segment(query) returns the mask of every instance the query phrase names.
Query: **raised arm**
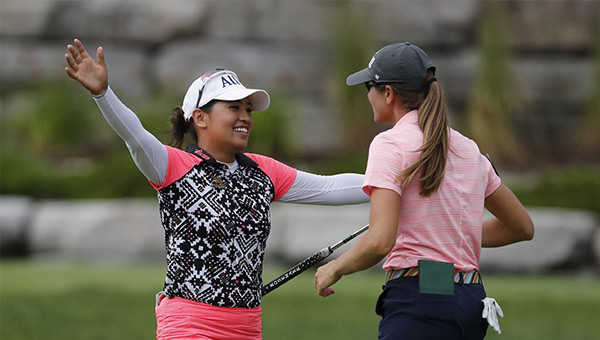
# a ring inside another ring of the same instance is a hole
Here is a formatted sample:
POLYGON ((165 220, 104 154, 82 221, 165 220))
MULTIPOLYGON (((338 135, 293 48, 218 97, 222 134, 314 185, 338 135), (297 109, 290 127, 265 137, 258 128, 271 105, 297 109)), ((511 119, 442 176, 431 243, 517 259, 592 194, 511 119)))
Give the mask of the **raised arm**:
POLYGON ((74 45, 68 45, 69 54, 65 55, 68 65, 65 69, 69 77, 77 81, 94 95, 95 100, 107 122, 125 142, 138 168, 151 182, 158 185, 162 184, 166 175, 168 160, 168 154, 164 145, 143 127, 138 117, 118 99, 108 86, 108 74, 102 47, 97 48, 97 62, 89 55, 80 41, 75 38, 74 45))

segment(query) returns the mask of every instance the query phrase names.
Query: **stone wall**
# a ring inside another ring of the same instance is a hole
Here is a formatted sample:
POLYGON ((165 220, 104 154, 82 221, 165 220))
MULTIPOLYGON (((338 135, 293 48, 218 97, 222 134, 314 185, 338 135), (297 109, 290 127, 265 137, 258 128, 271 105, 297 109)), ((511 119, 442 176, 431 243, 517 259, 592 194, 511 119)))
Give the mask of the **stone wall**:
MULTIPOLYGON (((20 86, 33 78, 51 79, 64 78, 66 44, 78 36, 91 50, 100 44, 105 47, 113 89, 135 109, 135 102, 155 89, 170 89, 183 95, 189 83, 206 70, 220 65, 236 70, 247 85, 264 88, 283 97, 300 112, 294 133, 306 150, 338 149, 345 143, 337 127, 343 116, 330 93, 330 83, 343 83, 345 79, 332 79, 333 54, 331 40, 332 31, 350 6, 360 17, 342 24, 366 31, 374 40, 371 54, 383 44, 400 41, 411 41, 426 49, 438 67, 438 79, 444 83, 453 107, 460 110, 472 89, 478 62, 477 49, 482 0, 365 1, 231 0, 226 1, 196 0, 147 1, 135 0, 3 0, 0 6, 1 49, 0 78, 2 93, 28 90, 20 86)), ((516 72, 527 86, 532 103, 532 118, 523 123, 540 129, 541 138, 549 142, 568 141, 564 127, 572 127, 582 107, 593 91, 594 69, 593 49, 600 12, 600 2, 593 0, 496 1, 505 12, 516 72)))
MULTIPOLYGON (((31 98, 36 97, 26 85, 33 79, 55 80, 64 78, 66 45, 75 37, 82 39, 90 51, 100 44, 105 48, 112 88, 135 110, 137 102, 155 90, 168 89, 183 94, 190 82, 207 69, 223 66, 236 70, 246 85, 264 88, 283 97, 299 113, 293 133, 307 151, 339 150, 345 143, 339 127, 343 115, 331 94, 331 84, 344 83, 344 79, 335 79, 332 70, 335 63, 331 32, 341 22, 349 28, 358 27, 372 37, 373 47, 364 46, 370 56, 379 47, 392 42, 410 41, 426 49, 438 68, 437 77, 444 85, 457 116, 473 89, 478 62, 478 38, 482 21, 480 0, 317 1, 283 0, 118 0, 2 0, 0 7, 0 92, 4 101, 12 93, 23 92, 31 98), (360 16, 356 20, 341 21, 349 7, 360 16)), ((522 130, 529 134, 536 125, 546 143, 567 143, 580 111, 594 89, 594 45, 599 36, 600 0, 523 0, 519 1, 494 1, 509 14, 505 17, 515 70, 526 87, 532 103, 531 115, 522 130)), ((95 202, 39 202, 21 198, 16 200, 2 199, 2 248, 28 246, 36 254, 81 258, 156 259, 161 258, 162 240, 155 209, 139 201, 95 202), (125 239, 119 230, 126 230, 133 237, 125 239), (122 255, 130 250, 131 256, 122 255)), ((326 219, 335 216, 318 210, 302 215, 304 207, 278 207, 274 208, 275 223, 279 225, 302 221, 298 227, 278 228, 271 237, 270 258, 284 258, 293 261, 360 227, 367 213, 359 208, 348 208, 338 215, 356 216, 329 234, 320 229, 326 219), (303 229, 317 228, 320 236, 305 242, 298 241, 303 229), (321 217, 317 220, 303 220, 308 216, 321 217)), ((539 229, 534 241, 540 248, 523 249, 580 249, 583 241, 588 256, 596 222, 581 216, 584 226, 576 232, 545 238, 545 226, 539 229)), ((556 262, 536 264, 534 268, 554 268, 572 253, 556 262)), ((573 226, 570 221, 553 225, 557 233, 573 226)), ((530 259, 552 258, 537 250, 530 259)), ((544 216, 565 216, 551 212, 533 218, 545 222, 544 216)), ((482 259, 482 265, 489 262, 486 254, 482 259)))
MULTIPOLYGON (((121 200, 35 201, 22 197, 0 196, 0 237, 3 255, 27 253, 31 258, 41 261, 61 261, 85 263, 165 263, 164 234, 160 222, 156 200, 121 200)), ((577 210, 528 208, 536 228, 534 240, 504 247, 483 249, 480 262, 481 270, 485 273, 501 272, 524 273, 547 273, 561 271, 600 275, 600 228, 598 217, 591 213, 577 210)), ((272 208, 272 228, 267 244, 265 263, 291 266, 327 246, 334 244, 368 223, 369 204, 332 207, 275 203, 272 208)), ((351 247, 355 240, 332 254, 331 259, 335 258, 351 247)))

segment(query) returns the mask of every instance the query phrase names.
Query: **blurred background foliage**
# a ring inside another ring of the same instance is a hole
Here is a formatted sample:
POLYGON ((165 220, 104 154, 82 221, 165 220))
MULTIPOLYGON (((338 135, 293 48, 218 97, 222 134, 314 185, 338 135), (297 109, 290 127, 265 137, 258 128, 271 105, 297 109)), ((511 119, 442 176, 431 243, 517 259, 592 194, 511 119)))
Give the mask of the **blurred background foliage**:
POLYGON ((347 22, 360 22, 361 17, 356 8, 347 3, 342 10, 331 35, 331 46, 334 46, 333 54, 334 60, 331 80, 328 89, 330 89, 333 101, 339 105, 342 116, 340 120, 344 130, 344 137, 349 149, 360 149, 369 144, 373 136, 377 132, 377 127, 373 120, 372 114, 364 114, 373 112, 366 96, 366 90, 364 86, 345 86, 345 77, 354 72, 363 69, 372 56, 372 52, 378 48, 374 43, 374 39, 369 35, 369 31, 358 25, 347 26, 347 22), (342 78, 344 83, 340 84, 342 78))
POLYGON ((520 199, 525 204, 533 206, 542 206, 559 207, 590 210, 600 214, 600 172, 597 167, 587 166, 577 166, 563 169, 548 170, 540 174, 534 183, 527 185, 523 184, 517 186, 513 186, 513 191, 520 199))
MULTIPOLYGON (((66 77, 52 81, 34 81, 19 86, 31 88, 27 97, 14 89, 1 89, 0 109, 2 113, 0 123, 0 192, 5 195, 24 195, 36 198, 76 199, 81 198, 153 197, 155 192, 136 168, 121 140, 105 122, 90 95, 66 77)), ((453 122, 454 127, 476 141, 484 152, 491 153, 498 168, 537 173, 537 181, 511 186, 525 204, 581 208, 600 212, 600 171, 598 167, 600 159, 600 30, 598 24, 594 56, 596 66, 594 89, 581 113, 572 115, 578 122, 572 132, 574 142, 569 149, 580 157, 569 163, 541 157, 536 145, 528 145, 519 132, 518 122, 532 104, 529 91, 516 75, 508 42, 509 36, 503 16, 507 16, 495 1, 484 1, 478 40, 479 64, 475 83, 464 109, 463 119, 453 122)), ((387 128, 373 124, 371 110, 362 86, 349 87, 339 81, 365 65, 376 48, 374 38, 358 25, 344 26, 343 22, 360 22, 356 7, 345 6, 330 32, 334 68, 328 76, 330 96, 339 107, 339 119, 345 141, 345 148, 337 153, 317 156, 305 153, 294 138, 294 118, 300 111, 285 94, 272 91, 272 104, 268 115, 257 114, 248 151, 270 155, 305 170, 323 174, 343 172, 363 172, 366 166, 368 143, 379 130, 387 128)), ((174 103, 180 103, 178 94, 155 92, 147 95, 143 103, 138 102, 132 107, 148 130, 164 142, 168 140, 169 113, 174 103)))
POLYGON ((483 3, 483 12, 481 19, 479 42, 479 66, 476 73, 476 83, 467 104, 465 133, 471 138, 477 141, 482 152, 494 155, 494 159, 502 163, 509 162, 515 164, 521 164, 525 161, 523 157, 525 151, 519 142, 515 131, 512 127, 513 118, 517 111, 522 111, 526 105, 526 99, 513 69, 511 53, 508 42, 508 34, 502 24, 501 17, 506 15, 498 2, 487 1, 483 3))
MULTIPOLYGON (((581 122, 577 129, 580 131, 575 131, 574 135, 580 134, 583 138, 581 138, 581 147, 583 152, 588 153, 593 156, 596 160, 600 159, 600 20, 598 20, 595 29, 595 43, 594 50, 595 60, 594 85, 586 106, 584 110, 584 114, 581 122)), ((578 140, 576 136, 573 139, 578 140)))
POLYGON ((254 124, 248 144, 247 151, 267 155, 276 159, 284 161, 303 157, 302 147, 295 141, 293 132, 296 126, 294 118, 299 114, 295 107, 285 104, 291 102, 287 96, 276 91, 270 91, 271 102, 268 113, 257 113, 253 115, 254 124))

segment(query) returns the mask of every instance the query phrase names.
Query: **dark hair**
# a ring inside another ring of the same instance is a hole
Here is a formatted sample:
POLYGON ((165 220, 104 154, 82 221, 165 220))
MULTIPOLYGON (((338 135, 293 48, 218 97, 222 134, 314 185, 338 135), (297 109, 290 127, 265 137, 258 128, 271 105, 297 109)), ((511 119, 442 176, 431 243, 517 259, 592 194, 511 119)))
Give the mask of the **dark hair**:
MULTIPOLYGON (((185 139, 187 133, 189 133, 192 139, 197 143, 197 136, 194 124, 193 118, 188 121, 184 118, 184 112, 181 106, 178 106, 172 109, 170 118, 171 130, 168 144, 176 148, 181 148, 185 139)), ((199 109, 207 113, 211 113, 213 107, 217 100, 212 100, 199 109)))
MULTIPOLYGON (((422 171, 418 180, 421 185, 420 195, 428 197, 438 189, 443 181, 449 146, 449 124, 444 90, 439 82, 434 81, 425 86, 425 90, 418 92, 411 92, 395 88, 393 83, 388 83, 402 99, 404 107, 409 110, 418 110, 418 124, 424 135, 423 146, 418 149, 420 155, 416 162, 401 171, 397 178, 401 183, 402 187, 406 187, 419 171, 422 171)), ((426 82, 433 77, 433 72, 427 71, 426 82)), ((380 90, 384 88, 384 86, 376 86, 380 90)))

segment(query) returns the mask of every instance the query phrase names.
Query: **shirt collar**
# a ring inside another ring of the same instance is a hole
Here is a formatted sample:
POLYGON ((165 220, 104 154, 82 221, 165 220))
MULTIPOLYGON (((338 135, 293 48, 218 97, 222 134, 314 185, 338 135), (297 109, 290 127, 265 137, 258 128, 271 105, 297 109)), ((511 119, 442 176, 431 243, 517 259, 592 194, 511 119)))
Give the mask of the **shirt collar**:
POLYGON ((414 123, 418 124, 418 112, 417 110, 413 110, 408 112, 393 126, 397 126, 401 125, 414 123))
MULTIPOLYGON (((212 164, 220 163, 216 159, 206 151, 196 145, 191 144, 186 147, 186 152, 193 154, 202 160, 212 164)), ((249 157, 242 153, 236 153, 235 158, 239 164, 243 166, 254 167, 258 167, 258 164, 249 157)))

